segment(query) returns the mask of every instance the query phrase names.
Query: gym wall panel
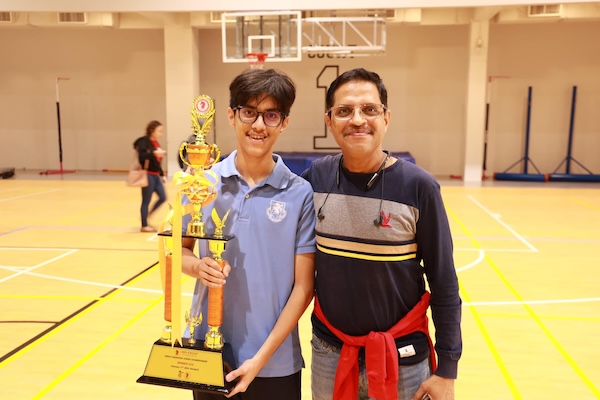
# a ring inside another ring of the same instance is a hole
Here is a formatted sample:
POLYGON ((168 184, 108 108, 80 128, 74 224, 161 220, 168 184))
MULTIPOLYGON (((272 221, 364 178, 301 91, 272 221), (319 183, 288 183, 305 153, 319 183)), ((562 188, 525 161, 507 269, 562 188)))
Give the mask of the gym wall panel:
MULTIPOLYGON (((518 24, 492 25, 490 37, 490 56, 489 69, 490 75, 505 75, 511 78, 493 80, 491 87, 489 137, 489 170, 502 171, 523 156, 526 120, 526 103, 528 87, 532 86, 532 94, 529 157, 543 173, 551 173, 567 155, 567 150, 573 86, 578 87, 575 113, 572 156, 594 172, 600 173, 600 160, 597 150, 600 146, 600 121, 598 114, 600 98, 600 21, 574 22, 543 24, 518 24)), ((572 173, 583 173, 577 166, 572 173)))
MULTIPOLYGON (((0 30, 0 50, 3 56, 0 66, 0 166, 33 169, 53 169, 58 167, 58 150, 55 81, 58 76, 70 77, 59 84, 65 169, 93 170, 128 168, 131 157, 131 144, 152 118, 164 121, 169 136, 169 127, 166 121, 164 39, 161 29, 41 28, 22 27, 0 30)), ((298 91, 289 126, 277 144, 276 151, 313 151, 313 137, 326 135, 323 119, 325 90, 317 87, 317 76, 329 66, 320 83, 326 87, 333 78, 333 66, 341 72, 358 66, 377 71, 386 83, 392 118, 384 144, 388 150, 410 152, 418 164, 438 176, 463 175, 465 153, 464 127, 468 57, 468 27, 464 25, 432 26, 389 24, 387 31, 387 52, 382 56, 341 58, 324 55, 310 58, 305 55, 301 62, 268 62, 266 66, 285 70, 296 82, 298 91)), ((600 121, 597 117, 600 101, 600 21, 580 21, 574 22, 530 24, 490 24, 488 71, 490 76, 507 75, 510 79, 495 79, 491 85, 488 154, 488 171, 501 171, 522 156, 525 126, 527 87, 533 86, 530 156, 544 173, 552 172, 566 155, 572 86, 578 85, 573 156, 597 174, 600 168, 597 150, 600 146, 600 121)), ((217 110, 213 131, 224 154, 235 148, 235 138, 226 118, 229 82, 248 64, 222 64, 220 29, 198 29, 197 33, 200 59, 198 68, 200 91, 214 98, 217 110)), ((320 147, 336 147, 330 137, 316 140, 320 147)), ((176 157, 176 149, 167 149, 170 157, 176 157)), ((184 137, 190 132, 176 132, 184 137)))
POLYGON ((131 158, 133 140, 143 134, 147 122, 152 119, 164 120, 165 114, 164 56, 162 30, 130 30, 63 28, 21 28, 0 30, 0 52, 4 55, 0 64, 0 108, 1 134, 0 159, 3 166, 33 169, 56 169, 59 165, 58 133, 56 109, 56 77, 67 77, 71 79, 59 82, 63 160, 65 169, 94 170, 128 168, 131 158))

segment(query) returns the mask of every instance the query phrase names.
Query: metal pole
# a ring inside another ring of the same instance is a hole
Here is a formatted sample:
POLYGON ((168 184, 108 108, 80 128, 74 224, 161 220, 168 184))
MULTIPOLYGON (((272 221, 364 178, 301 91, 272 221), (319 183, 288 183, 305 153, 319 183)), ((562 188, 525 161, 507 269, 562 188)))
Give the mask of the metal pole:
MULTIPOLYGON (((56 77, 56 109, 57 113, 58 133, 59 156, 60 173, 63 174, 63 156, 62 147, 61 124, 60 111, 59 88, 59 83, 60 77, 56 77)), ((68 79, 67 77, 62 79, 68 79)))
POLYGON ((566 174, 570 174, 571 159, 573 139, 574 118, 575 116, 575 108, 577 93, 577 86, 573 86, 572 98, 571 111, 569 131, 568 148, 566 162, 566 174))
POLYGON ((527 111, 526 129, 525 146, 524 173, 526 174, 528 173, 529 153, 529 149, 530 127, 531 112, 532 92, 532 88, 530 85, 528 88, 527 111))
POLYGON ((62 139, 61 122, 60 109, 59 86, 59 80, 68 80, 71 78, 63 77, 57 77, 55 82, 56 102, 56 107, 58 130, 58 136, 59 158, 59 170, 47 170, 39 173, 48 175, 51 174, 57 174, 72 173, 76 170, 63 170, 63 158, 62 139))

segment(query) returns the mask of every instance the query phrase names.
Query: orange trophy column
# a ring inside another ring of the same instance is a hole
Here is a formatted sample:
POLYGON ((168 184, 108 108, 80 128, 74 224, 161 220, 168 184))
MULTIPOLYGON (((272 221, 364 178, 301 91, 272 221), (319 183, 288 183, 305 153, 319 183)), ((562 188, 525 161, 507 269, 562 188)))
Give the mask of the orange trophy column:
MULTIPOLYGON (((218 288, 209 288, 208 299, 208 314, 207 318, 208 330, 205 336, 205 347, 212 350, 221 350, 224 345, 222 334, 220 331, 223 321, 223 313, 224 287, 218 288)), ((223 268, 226 261, 222 258, 222 254, 225 250, 227 239, 223 234, 223 228, 229 212, 229 210, 221 221, 215 209, 213 209, 212 216, 213 221, 216 227, 215 231, 212 237, 208 238, 209 250, 212 254, 214 260, 223 268)))

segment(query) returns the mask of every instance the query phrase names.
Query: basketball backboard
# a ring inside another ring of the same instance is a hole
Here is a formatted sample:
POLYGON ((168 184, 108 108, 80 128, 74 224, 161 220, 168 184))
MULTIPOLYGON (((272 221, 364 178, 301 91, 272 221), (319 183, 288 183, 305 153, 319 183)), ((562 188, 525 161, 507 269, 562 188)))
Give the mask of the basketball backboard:
POLYGON ((266 62, 273 61, 283 62, 290 61, 302 61, 302 19, 300 11, 265 11, 261 12, 241 12, 223 13, 221 17, 223 63, 248 63, 247 53, 268 53, 266 62))

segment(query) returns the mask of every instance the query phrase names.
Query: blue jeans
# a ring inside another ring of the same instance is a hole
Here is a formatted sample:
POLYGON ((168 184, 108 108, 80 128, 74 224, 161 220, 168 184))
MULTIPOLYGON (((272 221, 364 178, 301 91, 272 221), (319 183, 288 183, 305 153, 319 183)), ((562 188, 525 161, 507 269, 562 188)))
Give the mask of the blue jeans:
MULTIPOLYGON (((312 348, 311 373, 311 378, 312 400, 331 400, 333 397, 334 383, 338 362, 340 355, 340 350, 330 345, 313 334, 311 342, 312 348)), ((423 361, 414 365, 400 365, 400 378, 398 382, 398 400, 411 400, 422 382, 430 376, 430 372, 429 357, 423 361)), ((362 400, 370 399, 368 396, 368 383, 366 373, 364 355, 359 356, 359 391, 357 399, 362 400)))
POLYGON ((148 186, 141 188, 142 193, 141 216, 141 221, 142 227, 148 226, 148 214, 153 212, 161 205, 166 201, 166 194, 164 186, 162 182, 161 176, 157 175, 148 174, 148 186), (149 206, 154 192, 159 196, 157 200, 149 211, 149 206))

